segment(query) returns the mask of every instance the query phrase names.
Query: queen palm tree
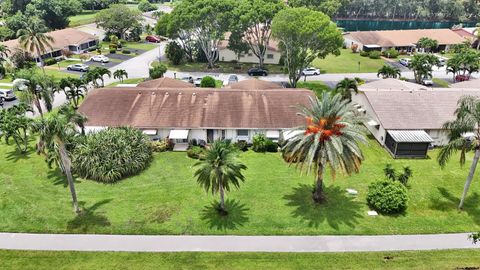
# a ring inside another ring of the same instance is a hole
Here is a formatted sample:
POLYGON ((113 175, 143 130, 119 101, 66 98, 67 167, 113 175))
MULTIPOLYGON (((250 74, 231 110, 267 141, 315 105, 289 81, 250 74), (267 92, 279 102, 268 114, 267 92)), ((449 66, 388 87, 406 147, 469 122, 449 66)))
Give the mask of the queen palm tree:
POLYGON ((36 72, 35 69, 23 69, 14 74, 16 79, 21 79, 23 80, 18 80, 16 84, 12 87, 20 92, 20 100, 27 104, 34 104, 38 111, 41 117, 43 117, 43 113, 42 100, 48 112, 52 109, 53 95, 56 88, 56 85, 54 80, 51 76, 41 75, 36 72))
POLYGON ((63 173, 66 175, 68 184, 72 198, 73 207, 75 212, 79 214, 80 210, 78 204, 74 182, 71 170, 71 160, 66 145, 67 143, 75 133, 75 128, 73 123, 69 121, 68 117, 58 112, 53 112, 46 117, 36 120, 33 124, 32 130, 39 134, 39 140, 37 144, 37 152, 44 155, 49 165, 53 163, 57 164, 63 173))
POLYGON ((211 144, 205 154, 205 159, 200 161, 195 164, 196 170, 194 175, 197 179, 197 181, 208 193, 209 189, 213 194, 220 193, 220 207, 218 210, 223 214, 228 214, 228 213, 225 207, 224 196, 224 190, 230 191, 232 185, 238 189, 241 182, 245 181, 242 172, 247 167, 238 160, 238 150, 228 141, 222 140, 218 140, 211 144))
POLYGON ((47 31, 47 30, 42 20, 36 17, 32 17, 27 24, 27 26, 23 29, 18 30, 17 35, 19 38, 19 42, 22 48, 30 52, 36 52, 39 60, 41 64, 44 75, 45 73, 44 66, 44 62, 41 56, 45 52, 47 47, 52 48, 52 43, 54 42, 54 38, 44 33, 47 31))
POLYGON ((384 65, 379 69, 377 73, 377 77, 383 76, 381 77, 384 79, 389 78, 393 78, 395 79, 400 77, 401 75, 401 71, 397 67, 393 67, 389 65, 384 65))
POLYGON ((72 105, 74 110, 77 110, 81 98, 83 98, 87 88, 83 81, 79 79, 75 78, 68 77, 66 78, 62 78, 59 84, 60 89, 64 90, 65 95, 72 105))
POLYGON ((119 79, 120 82, 123 82, 123 77, 128 78, 128 72, 127 74, 126 70, 122 69, 119 69, 117 70, 113 73, 114 79, 119 79))
POLYGON ((356 80, 354 79, 345 78, 338 83, 337 84, 334 90, 335 93, 340 94, 342 98, 351 101, 352 95, 352 91, 356 93, 358 93, 358 84, 356 80))
POLYGON ((471 96, 463 96, 458 102, 458 107, 455 112, 456 118, 455 120, 446 122, 444 125, 444 129, 449 131, 449 142, 441 149, 437 159, 443 169, 454 152, 460 151, 460 164, 464 166, 466 159, 466 152, 474 152, 473 159, 470 168, 464 187, 461 199, 458 208, 462 209, 464 202, 475 173, 476 167, 480 158, 480 98, 471 96))
POLYGON ((301 106, 298 114, 306 118, 306 125, 297 128, 298 134, 287 141, 283 148, 284 155, 289 163, 296 163, 297 168, 308 172, 313 172, 316 180, 313 195, 313 200, 318 203, 324 202, 326 199, 323 186, 325 172, 327 167, 329 167, 333 178, 337 172, 342 172, 349 175, 354 172, 358 172, 362 161, 364 158, 358 142, 366 142, 361 124, 362 119, 356 115, 348 100, 342 98, 341 94, 331 95, 328 93, 323 93, 321 98, 311 98, 309 107, 301 106))

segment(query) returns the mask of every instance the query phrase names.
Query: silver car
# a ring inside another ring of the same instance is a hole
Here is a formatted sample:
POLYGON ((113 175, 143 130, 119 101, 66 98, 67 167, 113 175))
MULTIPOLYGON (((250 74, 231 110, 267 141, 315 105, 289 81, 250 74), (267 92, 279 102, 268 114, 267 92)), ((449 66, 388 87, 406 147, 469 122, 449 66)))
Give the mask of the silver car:
POLYGON ((16 96, 13 90, 9 89, 0 89, 0 99, 7 100, 12 100, 16 99, 16 96))
POLYGON ((77 71, 84 72, 88 71, 89 68, 90 67, 84 64, 72 64, 74 65, 69 65, 67 68, 67 70, 73 71, 77 71))

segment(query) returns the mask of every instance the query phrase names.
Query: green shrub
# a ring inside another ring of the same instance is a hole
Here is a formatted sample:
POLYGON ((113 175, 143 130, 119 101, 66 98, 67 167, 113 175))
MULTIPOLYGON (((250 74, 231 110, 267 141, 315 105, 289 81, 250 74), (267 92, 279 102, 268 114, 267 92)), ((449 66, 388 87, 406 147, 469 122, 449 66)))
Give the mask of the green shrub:
POLYGON ((239 150, 244 152, 247 151, 248 151, 248 146, 247 142, 243 141, 239 141, 235 143, 234 146, 236 146, 239 150))
POLYGON ((388 58, 389 58, 393 59, 398 57, 400 53, 395 49, 393 48, 391 48, 387 50, 382 53, 382 55, 388 58))
POLYGON ((367 204, 372 208, 381 213, 386 214, 392 214, 401 213, 405 211, 408 205, 408 199, 407 190, 405 186, 398 182, 394 181, 385 180, 371 183, 368 187, 367 198, 367 204))
POLYGON ((110 49, 109 52, 111 54, 115 54, 116 53, 116 49, 110 49))
POLYGON ((122 53, 125 54, 129 54, 132 52, 130 50, 126 49, 122 50, 122 53))
POLYGON ((191 146, 187 151, 187 156, 194 159, 203 159, 205 154, 205 149, 199 146, 191 146))
POLYGON ((138 9, 143 12, 145 12, 152 11, 157 9, 155 5, 151 4, 149 1, 145 0, 141 0, 138 5, 138 9))
POLYGON ((380 59, 381 53, 382 52, 376 51, 371 51, 369 54, 369 58, 372 59, 380 59))
POLYGON ((173 150, 173 144, 168 140, 164 140, 162 141, 154 141, 150 142, 150 146, 152 151, 155 152, 162 152, 169 151, 173 150))
POLYGON ((271 140, 267 138, 266 138, 264 134, 258 134, 254 135, 253 140, 252 150, 256 152, 277 152, 277 148, 278 148, 277 144, 275 143, 271 140))
POLYGON ((185 56, 185 52, 184 51, 176 41, 171 41, 173 42, 170 42, 166 45, 165 50, 166 57, 171 61, 173 65, 178 65, 181 63, 185 56))
POLYGON ((200 86, 206 88, 215 88, 215 79, 213 77, 209 76, 204 76, 201 81, 200 86))
POLYGON ((49 66, 52 65, 56 64, 57 62, 58 61, 54 58, 48 58, 44 60, 45 65, 49 66))
POLYGON ((268 152, 277 152, 278 150, 278 144, 269 139, 266 140, 266 145, 265 145, 267 153, 268 152))
POLYGON ((163 76, 167 70, 167 68, 165 65, 161 64, 158 64, 149 69, 149 75, 151 79, 155 79, 163 77, 163 76))
POLYGON ((369 56, 369 52, 365 51, 361 51, 360 54, 360 56, 364 57, 368 57, 369 56))
POLYGON ((125 177, 137 174, 146 168, 152 160, 152 150, 150 146, 150 139, 139 130, 134 128, 124 127, 119 128, 108 128, 98 132, 89 134, 82 138, 76 145, 73 151, 72 160, 74 171, 82 177, 105 183, 113 183, 125 177))

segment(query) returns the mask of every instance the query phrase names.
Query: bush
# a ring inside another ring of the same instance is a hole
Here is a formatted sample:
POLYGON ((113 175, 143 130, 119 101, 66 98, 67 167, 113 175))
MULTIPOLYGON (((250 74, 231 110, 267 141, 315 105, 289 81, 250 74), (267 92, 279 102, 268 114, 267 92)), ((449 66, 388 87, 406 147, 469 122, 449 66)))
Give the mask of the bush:
POLYGON ((380 59, 381 53, 382 52, 376 51, 371 51, 369 54, 369 58, 372 59, 380 59))
POLYGON ((119 128, 108 128, 98 132, 89 134, 84 137, 78 142, 73 151, 72 160, 74 171, 82 177, 105 183, 113 183, 128 176, 134 175, 147 168, 152 159, 152 150, 150 146, 150 139, 139 130, 134 128, 125 127, 119 128))
POLYGON ((269 152, 277 152, 278 150, 278 144, 269 139, 267 139, 266 144, 266 151, 269 152))
POLYGON ((166 57, 171 61, 173 65, 178 65, 181 63, 185 56, 185 52, 184 51, 176 41, 172 41, 167 44, 165 50, 166 57))
POLYGON ((115 54, 116 53, 116 49, 110 49, 109 52, 111 54, 115 54))
POLYGON ((360 56, 364 57, 368 57, 369 56, 369 52, 365 51, 361 51, 360 54, 360 56))
POLYGON ((408 203, 408 199, 407 190, 401 183, 387 180, 383 181, 379 181, 371 183, 368 188, 367 197, 367 204, 372 208, 381 213, 386 214, 391 214, 400 213, 406 210, 408 203))
POLYGON ((239 149, 239 150, 244 152, 247 151, 248 151, 248 146, 247 142, 243 141, 239 141, 237 142, 233 145, 239 149))
POLYGON ((149 75, 151 79, 155 79, 163 77, 163 76, 167 70, 167 68, 165 65, 161 64, 158 64, 149 69, 149 75))
POLYGON ((45 65, 49 66, 52 65, 56 64, 57 62, 58 61, 54 58, 48 58, 44 60, 45 65))
POLYGON ((200 86, 206 88, 215 88, 215 79, 213 77, 209 76, 204 76, 201 81, 200 86))
POLYGON ((253 151, 258 152, 277 152, 278 145, 271 140, 267 138, 266 138, 264 134, 256 134, 253 138, 253 145, 252 147, 253 151))
POLYGON ((157 9, 155 5, 151 4, 150 2, 146 0, 141 0, 138 5, 138 9, 143 12, 145 12, 152 11, 157 9))
POLYGON ((152 151, 155 152, 159 152, 172 151, 173 149, 173 143, 171 143, 171 141, 167 139, 168 140, 158 141, 154 141, 150 142, 150 146, 152 151))
POLYGON ((187 156, 194 159, 203 159, 205 154, 205 149, 199 146, 191 146, 187 151, 187 156))
POLYGON ((129 50, 125 49, 121 51, 123 52, 121 53, 125 54, 129 54, 132 52, 129 50))
POLYGON ((391 48, 387 50, 382 53, 382 55, 388 58, 393 59, 398 57, 400 53, 395 49, 393 48, 391 48))

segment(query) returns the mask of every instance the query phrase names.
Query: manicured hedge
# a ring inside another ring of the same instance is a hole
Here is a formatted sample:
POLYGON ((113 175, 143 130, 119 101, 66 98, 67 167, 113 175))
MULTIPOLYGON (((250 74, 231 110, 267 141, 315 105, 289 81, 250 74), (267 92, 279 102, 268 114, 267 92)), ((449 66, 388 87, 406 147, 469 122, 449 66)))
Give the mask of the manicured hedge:
POLYGON ((400 182, 388 180, 382 181, 377 181, 370 184, 368 188, 367 197, 367 204, 372 208, 377 211, 381 213, 388 214, 392 214, 401 213, 405 211, 408 205, 408 196, 406 187, 401 184, 400 182))

